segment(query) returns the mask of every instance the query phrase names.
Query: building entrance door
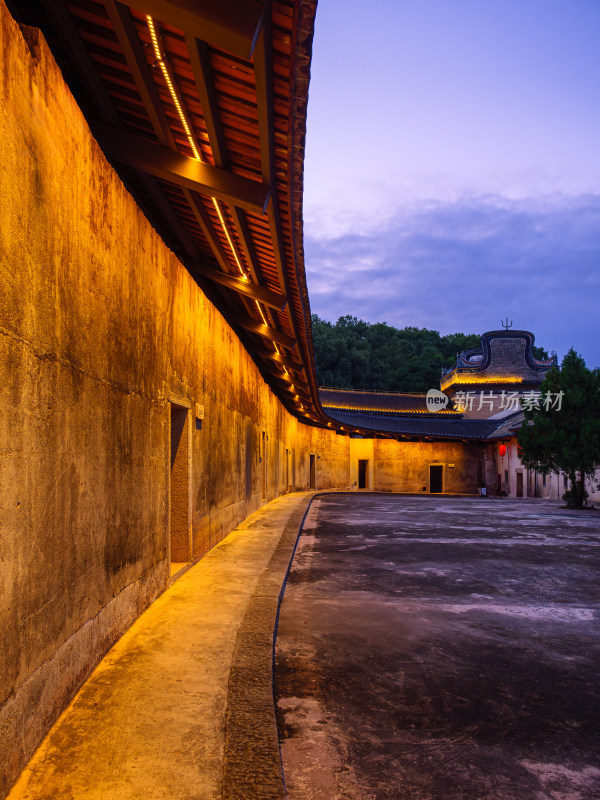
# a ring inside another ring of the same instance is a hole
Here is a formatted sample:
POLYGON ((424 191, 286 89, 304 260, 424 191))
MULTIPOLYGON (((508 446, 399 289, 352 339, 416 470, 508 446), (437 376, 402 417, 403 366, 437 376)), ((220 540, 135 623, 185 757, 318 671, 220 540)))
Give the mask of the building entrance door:
POLYGON ((170 408, 170 466, 169 499, 170 541, 171 562, 177 566, 191 561, 190 522, 190 459, 189 436, 189 416, 187 408, 171 403, 170 408))
POLYGON ((316 488, 316 454, 310 454, 310 469, 309 486, 311 490, 316 488))
POLYGON ((362 459, 358 461, 358 489, 367 489, 367 480, 368 460, 362 459))
POLYGON ((523 472, 516 472, 516 497, 523 497, 523 472))
POLYGON ((285 456, 285 485, 286 487, 284 491, 289 492, 291 488, 289 480, 290 476, 289 462, 290 460, 290 451, 286 447, 285 456))
POLYGON ((443 493, 443 465, 430 465, 430 493, 443 493))
POLYGON ((266 437, 266 433, 264 430, 262 433, 261 460, 262 460, 262 499, 266 499, 267 493, 267 460, 266 437))

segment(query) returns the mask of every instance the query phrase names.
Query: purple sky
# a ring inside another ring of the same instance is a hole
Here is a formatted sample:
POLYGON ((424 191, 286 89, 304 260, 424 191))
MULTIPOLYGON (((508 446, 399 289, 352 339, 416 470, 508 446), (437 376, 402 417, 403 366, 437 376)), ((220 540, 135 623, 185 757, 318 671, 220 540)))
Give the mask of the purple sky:
POLYGON ((507 314, 517 328, 533 330, 537 342, 562 356, 571 345, 594 367, 600 363, 600 0, 368 0, 320 0, 317 12, 309 106, 304 199, 306 263, 312 312, 332 321, 347 313, 369 321, 470 333, 496 329, 507 314))

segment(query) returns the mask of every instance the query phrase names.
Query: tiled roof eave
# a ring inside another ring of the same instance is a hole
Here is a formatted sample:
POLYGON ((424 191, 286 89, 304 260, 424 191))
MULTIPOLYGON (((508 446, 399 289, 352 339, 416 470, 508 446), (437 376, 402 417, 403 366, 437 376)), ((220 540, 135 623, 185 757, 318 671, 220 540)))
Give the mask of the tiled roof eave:
POLYGON ((425 410, 401 411, 378 409, 355 408, 350 406, 323 406, 324 411, 328 413, 332 412, 355 413, 372 418, 398 418, 407 417, 430 418, 448 418, 457 419, 463 416, 461 412, 448 411, 430 412, 425 410))
POLYGON ((450 419, 434 415, 427 417, 419 417, 400 414, 379 414, 375 415, 359 414, 343 411, 334 412, 330 409, 330 415, 336 422, 353 429, 382 435, 481 441, 487 440, 500 425, 502 421, 494 420, 481 420, 450 419))

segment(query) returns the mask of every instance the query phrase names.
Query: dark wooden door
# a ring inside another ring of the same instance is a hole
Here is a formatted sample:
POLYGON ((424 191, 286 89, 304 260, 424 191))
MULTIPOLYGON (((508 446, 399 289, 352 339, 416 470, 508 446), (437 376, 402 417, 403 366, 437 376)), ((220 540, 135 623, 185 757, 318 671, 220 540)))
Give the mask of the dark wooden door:
POLYGON ((516 477, 516 497, 523 497, 523 472, 517 472, 516 477))
POLYGON ((443 465, 430 465, 430 493, 443 493, 443 465))
POLYGON ((363 489, 367 488, 367 474, 368 460, 358 460, 358 488, 363 489))

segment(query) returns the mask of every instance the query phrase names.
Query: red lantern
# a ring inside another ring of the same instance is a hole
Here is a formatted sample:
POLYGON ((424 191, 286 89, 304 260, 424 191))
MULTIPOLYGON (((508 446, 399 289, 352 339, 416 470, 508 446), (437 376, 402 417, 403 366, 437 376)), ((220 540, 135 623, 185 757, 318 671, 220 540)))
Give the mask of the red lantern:
POLYGON ((502 458, 503 457, 506 455, 507 447, 505 444, 500 444, 499 447, 499 454, 502 458))

